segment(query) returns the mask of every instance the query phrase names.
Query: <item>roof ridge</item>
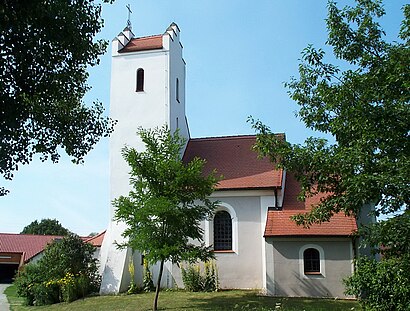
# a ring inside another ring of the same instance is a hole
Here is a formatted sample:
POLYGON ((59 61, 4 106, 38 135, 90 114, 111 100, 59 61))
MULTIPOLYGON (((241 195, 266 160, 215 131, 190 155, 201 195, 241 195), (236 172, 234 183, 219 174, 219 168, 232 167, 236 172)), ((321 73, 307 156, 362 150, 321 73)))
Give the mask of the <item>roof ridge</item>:
POLYGON ((223 140, 240 139, 253 138, 257 136, 254 134, 246 134, 244 135, 230 135, 218 136, 202 137, 194 138, 190 138, 189 141, 196 140, 194 141, 205 140, 223 140))
POLYGON ((94 236, 88 237, 85 239, 85 242, 88 242, 101 236, 105 234, 106 232, 106 230, 103 231, 94 236))
POLYGON ((1 233, 0 231, 0 235, 5 235, 22 236, 28 236, 45 237, 65 237, 62 235, 49 235, 35 234, 31 234, 15 233, 1 233))
MULTIPOLYGON (((245 134, 241 135, 228 135, 216 136, 204 137, 190 138, 189 141, 211 140, 226 140, 239 139, 256 138, 257 136, 257 134, 245 134)), ((274 133, 275 136, 283 136, 286 134, 284 133, 274 133)))
POLYGON ((156 34, 158 35, 152 35, 139 37, 135 37, 130 40, 130 41, 135 40, 152 39, 150 38, 157 37, 161 37, 164 35, 160 34, 156 34))

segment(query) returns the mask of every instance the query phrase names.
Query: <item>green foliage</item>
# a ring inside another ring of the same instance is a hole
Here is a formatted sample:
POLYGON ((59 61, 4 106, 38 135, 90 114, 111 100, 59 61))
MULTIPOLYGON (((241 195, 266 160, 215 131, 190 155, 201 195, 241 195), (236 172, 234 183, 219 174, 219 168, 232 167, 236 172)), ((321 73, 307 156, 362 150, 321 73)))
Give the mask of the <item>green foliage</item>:
POLYGON ((47 305, 48 305, 60 302, 60 293, 58 285, 55 284, 47 285, 44 283, 37 283, 39 284, 34 284, 32 287, 32 291, 34 299, 34 305, 38 306, 47 305))
POLYGON ((376 214, 405 213, 388 221, 363 228, 360 233, 367 244, 386 257, 380 262, 364 258, 358 260, 356 273, 346 283, 350 294, 359 295, 364 305, 376 310, 408 310, 409 301, 405 299, 406 294, 409 298, 408 257, 402 254, 409 254, 410 166, 410 91, 410 4, 403 7, 404 18, 397 40, 389 43, 384 38, 384 32, 377 21, 385 12, 380 0, 357 0, 355 8, 347 6, 340 10, 332 0, 328 4, 328 16, 327 20, 328 36, 327 44, 331 46, 335 57, 344 62, 345 71, 325 61, 324 50, 308 46, 302 53, 302 62, 299 66, 299 78, 293 78, 286 84, 290 96, 300 107, 298 114, 302 121, 311 129, 332 135, 336 141, 333 145, 326 140, 312 137, 306 140, 304 145, 292 145, 272 134, 267 126, 250 118, 254 128, 259 132, 256 147, 262 156, 267 156, 276 164, 295 174, 302 187, 300 198, 304 199, 319 192, 328 194, 311 212, 294 216, 295 222, 308 226, 316 222, 327 221, 337 212, 358 216, 364 204, 373 203, 376 207, 376 214))
POLYGON ((143 291, 146 292, 150 292, 154 290, 155 288, 152 278, 152 275, 150 271, 148 262, 144 257, 143 262, 144 269, 143 274, 143 291))
POLYGON ((166 126, 152 130, 139 129, 138 133, 146 147, 145 151, 139 152, 133 148, 124 147, 122 151, 125 159, 131 168, 130 177, 130 183, 133 189, 128 196, 122 196, 114 200, 113 204, 116 208, 115 217, 116 221, 122 221, 128 226, 123 234, 127 241, 122 247, 130 247, 143 253, 149 264, 154 264, 159 261, 160 267, 157 288, 158 293, 164 262, 168 260, 177 263, 183 260, 188 261, 205 260, 213 256, 210 249, 204 246, 203 239, 203 230, 200 226, 200 221, 211 216, 217 203, 207 199, 213 191, 217 181, 213 174, 204 177, 202 173, 204 160, 196 158, 186 164, 180 159, 185 142, 178 132, 171 134, 166 126), (197 241, 202 244, 194 244, 189 241, 197 241))
POLYGON ((134 294, 138 292, 139 290, 139 289, 135 283, 134 280, 135 272, 135 268, 132 256, 130 259, 130 261, 128 266, 128 270, 130 274, 131 282, 130 280, 130 285, 127 291, 127 294, 134 294))
POLYGON ((27 264, 21 272, 17 276, 14 282, 18 296, 25 298, 25 305, 33 305, 35 299, 33 287, 35 283, 36 284, 43 282, 43 271, 41 267, 37 264, 27 264))
MULTIPOLYGON (((62 148, 77 163, 82 162, 84 157, 101 137, 112 132, 112 122, 102 114, 104 110, 102 103, 96 101, 91 107, 84 104, 83 97, 90 87, 87 83, 87 68, 99 64, 98 57, 104 53, 108 43, 102 40, 94 40, 94 36, 101 30, 104 21, 100 18, 101 5, 92 0, 75 1, 59 0, 48 1, 34 0, 29 1, 17 0, 4 0, 0 9, 0 55, 0 130, 0 174, 7 179, 12 179, 14 173, 20 165, 29 163, 35 154, 39 154, 42 161, 50 159, 54 162, 58 161, 62 148)), ((7 190, 0 188, 0 195, 6 194, 7 190)))
POLYGON ((186 267, 185 269, 182 265, 181 268, 182 278, 184 285, 185 289, 188 291, 197 292, 202 290, 202 279, 200 271, 200 266, 191 264, 186 267))
POLYGON ((365 310, 371 310, 386 311, 390 310, 405 311, 409 310, 410 302, 410 254, 406 253, 402 258, 384 258, 380 261, 370 258, 362 257, 356 263, 356 271, 352 276, 345 280, 346 290, 347 294, 354 295, 358 297, 364 311, 365 310))
POLYGON ((48 235, 55 235, 64 236, 70 233, 70 231, 62 226, 57 219, 43 219, 39 222, 36 220, 31 223, 25 227, 21 233, 22 234, 27 234, 48 235))
POLYGON ((208 292, 218 291, 219 287, 219 283, 218 274, 215 261, 211 260, 204 263, 204 267, 205 268, 201 269, 201 265, 197 264, 188 264, 187 267, 181 266, 182 279, 184 284, 185 290, 193 292, 197 292, 201 291, 208 292))
POLYGON ((359 229, 359 233, 363 238, 363 246, 368 246, 372 249, 374 253, 381 254, 385 258, 390 258, 394 257, 399 258, 405 254, 410 254, 410 211, 408 210, 402 214, 397 215, 389 219, 377 222, 377 223, 366 226, 359 229))
POLYGON ((314 130, 330 134, 336 139, 336 143, 331 144, 325 139, 309 138, 304 145, 293 145, 277 138, 270 131, 268 127, 257 121, 251 119, 254 128, 259 132, 257 146, 260 153, 269 157, 276 163, 290 171, 295 173, 302 186, 301 198, 320 192, 329 193, 328 197, 309 214, 296 217, 297 222, 308 226, 313 223, 328 220, 334 213, 342 211, 348 214, 358 214, 364 203, 374 203, 377 207, 377 213, 385 214, 409 208, 410 196, 409 180, 410 174, 410 150, 409 127, 410 111, 409 100, 410 72, 408 66, 410 59, 409 41, 410 37, 410 5, 403 6, 404 18, 398 39, 390 43, 383 39, 384 33, 376 19, 386 14, 379 0, 366 1, 358 0, 356 6, 339 9, 334 2, 329 2, 327 24, 329 37, 327 44, 333 47, 333 54, 338 59, 344 61, 344 71, 334 65, 325 62, 325 52, 310 45, 302 52, 302 62, 299 66, 299 79, 293 78, 286 84, 290 96, 300 107, 298 114, 306 126, 314 130))
POLYGON ((359 234, 363 237, 365 246, 370 246, 374 252, 383 256, 380 261, 373 258, 360 257, 356 263, 356 269, 353 275, 345 280, 346 288, 346 292, 359 298, 364 310, 409 310, 410 301, 410 214, 409 211, 389 219, 364 227, 359 230, 359 234))
POLYGON ((18 295, 24 297, 27 305, 42 305, 55 303, 63 301, 68 302, 78 299, 98 290, 100 281, 97 271, 96 259, 92 258, 95 249, 91 244, 85 243, 77 235, 70 234, 60 240, 56 240, 51 244, 46 247, 43 257, 36 263, 31 263, 25 266, 23 270, 19 272, 16 278, 15 283, 18 295))

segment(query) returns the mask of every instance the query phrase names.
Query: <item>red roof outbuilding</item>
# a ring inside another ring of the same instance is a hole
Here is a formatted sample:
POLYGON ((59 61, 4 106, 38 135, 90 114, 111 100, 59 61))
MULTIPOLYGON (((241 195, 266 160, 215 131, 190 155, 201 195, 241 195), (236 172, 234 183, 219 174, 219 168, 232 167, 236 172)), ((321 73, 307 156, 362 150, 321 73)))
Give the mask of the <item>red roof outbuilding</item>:
POLYGON ((96 235, 85 239, 84 241, 91 244, 96 247, 101 247, 105 234, 106 230, 104 230, 104 231, 96 235))
POLYGON ((55 239, 62 238, 61 236, 41 235, 19 234, 0 233, 0 253, 19 253, 23 255, 24 262, 28 262, 32 258, 43 251, 47 244, 51 243, 55 239))
POLYGON ((267 237, 304 236, 347 236, 351 235, 353 231, 357 230, 357 225, 354 217, 350 217, 346 216, 342 213, 335 214, 330 220, 329 222, 324 222, 320 224, 312 224, 309 229, 302 226, 297 226, 295 222, 290 219, 290 217, 300 213, 305 213, 310 211, 313 205, 318 204, 324 195, 317 195, 307 199, 303 202, 299 201, 297 198, 301 188, 293 174, 287 173, 286 176, 286 185, 283 203, 282 210, 269 210, 268 212, 264 236, 267 237))

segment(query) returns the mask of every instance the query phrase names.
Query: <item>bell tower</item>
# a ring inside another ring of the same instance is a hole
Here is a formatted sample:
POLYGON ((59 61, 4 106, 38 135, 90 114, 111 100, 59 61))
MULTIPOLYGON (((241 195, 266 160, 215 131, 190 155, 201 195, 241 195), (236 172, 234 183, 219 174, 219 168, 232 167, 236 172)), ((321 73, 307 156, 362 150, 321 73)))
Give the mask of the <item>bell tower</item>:
MULTIPOLYGON (((113 133, 110 138, 110 202, 122 195, 127 195, 130 189, 128 173, 130 169, 120 153, 125 144, 138 150, 144 150, 144 145, 136 134, 138 127, 149 128, 160 127, 167 124, 172 133, 178 128, 181 136, 189 140, 189 131, 185 113, 185 62, 182 56, 182 45, 180 41, 180 29, 173 22, 163 34, 136 38, 128 25, 112 42, 111 92, 110 97, 110 117, 118 122, 113 133)), ((105 235, 101 251, 102 293, 116 293, 127 290, 130 280, 128 269, 131 251, 117 249, 116 242, 120 244, 123 240, 121 235, 125 228, 124 223, 118 223, 113 220, 114 209, 111 205, 110 217, 111 221, 105 235)), ((137 269, 143 269, 134 262, 136 273, 138 275, 137 269)), ((135 256, 136 260, 140 260, 139 256, 135 256)))

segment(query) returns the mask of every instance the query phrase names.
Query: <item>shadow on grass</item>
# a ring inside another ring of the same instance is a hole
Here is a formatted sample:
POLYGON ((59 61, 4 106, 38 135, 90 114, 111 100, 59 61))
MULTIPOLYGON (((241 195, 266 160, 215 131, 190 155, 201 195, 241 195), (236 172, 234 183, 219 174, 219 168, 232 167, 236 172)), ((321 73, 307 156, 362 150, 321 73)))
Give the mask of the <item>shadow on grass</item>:
MULTIPOLYGON (((182 291, 165 291, 160 293, 159 302, 159 310, 164 311, 174 311, 178 310, 185 311, 220 311, 224 310, 243 311, 326 311, 330 310, 337 311, 360 310, 358 303, 354 301, 349 301, 325 299, 285 298, 260 296, 257 291, 232 290, 228 291, 205 293, 194 293, 182 291)), ((9 290, 8 297, 14 299, 14 308, 12 307, 15 311, 74 311, 115 311, 119 310, 124 311, 151 311, 154 293, 144 293, 133 295, 120 295, 98 296, 75 301, 71 303, 63 303, 49 306, 39 307, 26 307, 21 305, 20 298, 16 297, 15 289, 12 286, 9 290)))
MULTIPOLYGON (((287 298, 263 296, 254 291, 225 291, 217 294, 211 293, 205 297, 203 294, 196 297, 187 297, 185 310, 216 311, 226 310, 243 311, 298 311, 302 310, 309 311, 326 311, 330 310, 335 311, 361 310, 357 302, 355 301, 328 299, 287 298)), ((168 308, 162 310, 173 310, 168 308)))

